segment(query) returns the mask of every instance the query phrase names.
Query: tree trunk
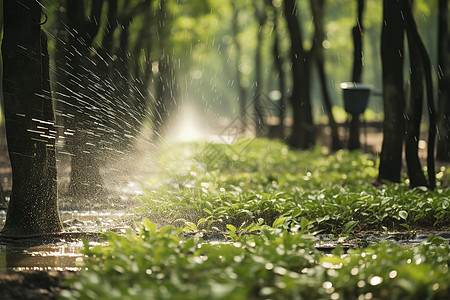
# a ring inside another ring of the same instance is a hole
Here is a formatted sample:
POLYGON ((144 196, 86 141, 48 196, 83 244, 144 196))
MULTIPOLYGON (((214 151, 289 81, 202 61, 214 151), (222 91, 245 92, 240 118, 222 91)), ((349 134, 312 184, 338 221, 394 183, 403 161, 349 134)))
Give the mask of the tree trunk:
POLYGON ((237 5, 234 1, 233 4, 234 11, 233 18, 233 38, 236 49, 236 78, 238 90, 238 94, 239 112, 241 121, 243 126, 242 131, 245 131, 247 126, 246 114, 247 98, 246 90, 242 83, 242 75, 239 66, 241 62, 242 51, 240 43, 238 39, 239 25, 238 19, 239 9, 238 10, 237 5))
POLYGON ((285 136, 284 131, 285 127, 284 126, 285 113, 286 101, 286 78, 285 73, 283 69, 283 60, 282 55, 280 49, 280 33, 278 29, 278 12, 277 7, 273 6, 274 15, 273 19, 274 27, 273 29, 275 36, 273 47, 273 51, 274 65, 278 75, 279 88, 280 96, 277 109, 278 113, 279 123, 276 129, 276 133, 275 137, 283 140, 285 136))
POLYGON ((0 184, 0 210, 6 210, 8 206, 8 204, 6 200, 3 188, 1 182, 0 184))
POLYGON ((264 108, 261 102, 263 97, 262 90, 263 76, 262 66, 263 62, 262 59, 263 37, 263 27, 266 19, 264 9, 265 9, 264 5, 260 8, 257 4, 255 7, 255 14, 258 22, 259 28, 257 28, 257 43, 255 57, 255 91, 253 97, 254 119, 255 133, 256 137, 262 137, 264 134, 265 127, 264 112, 264 108))
POLYGON ((433 86, 431 72, 431 64, 425 45, 424 45, 419 33, 412 13, 412 9, 409 0, 400 0, 402 8, 402 15, 405 21, 405 26, 408 38, 408 41, 412 43, 411 47, 415 47, 414 51, 417 51, 417 57, 411 57, 412 61, 411 65, 417 64, 419 69, 423 64, 423 77, 425 78, 426 88, 427 108, 429 115, 429 126, 427 152, 427 160, 428 180, 429 182, 428 187, 433 190, 436 186, 434 157, 435 153, 436 119, 435 121, 436 116, 434 104, 433 86))
POLYGON ((145 118, 148 107, 150 95, 149 86, 152 73, 152 63, 150 57, 152 46, 151 41, 146 41, 146 37, 149 35, 152 28, 152 17, 153 11, 149 8, 145 13, 144 18, 144 22, 138 34, 137 40, 132 51, 133 55, 132 54, 133 75, 135 84, 132 86, 133 91, 134 105, 136 112, 133 124, 140 129, 145 118), (144 55, 145 60, 141 59, 144 55), (147 44, 143 44, 145 40, 147 44))
POLYGON ((417 41, 415 41, 413 36, 410 35, 407 24, 405 24, 408 38, 408 45, 411 70, 410 93, 406 105, 406 125, 405 152, 406 160, 411 187, 424 186, 428 185, 427 181, 423 173, 420 161, 418 155, 418 142, 420 138, 420 127, 422 116, 422 111, 424 91, 423 81, 424 71, 422 60, 417 45, 417 41))
POLYGON ((314 61, 315 61, 318 72, 320 83, 324 107, 328 118, 331 131, 331 150, 337 150, 343 148, 338 133, 338 127, 332 112, 332 107, 330 94, 328 90, 324 62, 325 61, 323 47, 323 42, 325 38, 325 32, 323 22, 323 11, 325 7, 325 0, 310 0, 310 4, 313 15, 313 19, 315 28, 315 32, 313 40, 313 45, 311 50, 314 61))
POLYGON ((297 18, 297 8, 295 0, 286 0, 284 3, 284 10, 288 27, 289 34, 291 39, 291 53, 293 84, 293 88, 290 100, 293 110, 293 119, 292 132, 288 142, 291 147, 305 149, 314 145, 315 141, 315 130, 313 122, 312 111, 310 96, 310 58, 308 53, 304 50, 302 34, 299 22, 297 18))
POLYGON ((68 132, 67 139, 68 149, 72 156, 69 194, 76 198, 96 198, 104 192, 102 179, 99 168, 99 155, 100 145, 104 140, 104 132, 99 132, 94 122, 102 122, 102 115, 101 108, 103 104, 99 98, 98 91, 92 83, 98 81, 93 70, 97 67, 90 58, 90 48, 99 30, 99 22, 103 4, 103 0, 92 0, 89 19, 85 17, 84 1, 72 0, 67 0, 67 10, 68 26, 70 31, 69 38, 68 52, 71 58, 70 62, 69 85, 67 93, 71 96, 68 100, 69 105, 65 109, 65 113, 71 116, 65 119, 66 132, 68 132))
POLYGON ((404 33, 401 10, 398 2, 389 0, 383 0, 383 20, 381 42, 382 74, 383 80, 383 95, 384 113, 385 117, 383 125, 383 137, 382 150, 380 156, 379 174, 378 181, 386 180, 394 182, 400 182, 400 177, 402 162, 402 152, 405 127, 404 114, 403 65, 403 49, 404 33))
POLYGON ((62 226, 59 216, 57 201, 56 167, 55 152, 55 139, 56 135, 52 101, 49 88, 49 72, 48 55, 45 35, 40 30, 41 8, 38 2, 33 0, 19 1, 15 0, 3 1, 4 22, 5 21, 2 53, 4 68, 3 78, 6 131, 12 170, 13 184, 6 221, 1 234, 5 236, 31 236, 62 232, 62 226))
POLYGON ((439 116, 438 129, 437 156, 438 159, 444 161, 450 161, 450 69, 449 63, 450 55, 450 46, 448 12, 448 0, 439 0, 438 36, 438 79, 439 77, 438 86, 439 116))
MULTIPOLYGON (((362 48, 363 26, 363 18, 362 20, 365 4, 365 0, 358 0, 358 6, 357 23, 352 29, 352 34, 354 45, 353 62, 352 81, 356 83, 361 82, 362 74, 362 48)), ((351 117, 349 129, 349 134, 348 149, 352 150, 361 148, 360 139, 360 114, 351 114, 351 117)))

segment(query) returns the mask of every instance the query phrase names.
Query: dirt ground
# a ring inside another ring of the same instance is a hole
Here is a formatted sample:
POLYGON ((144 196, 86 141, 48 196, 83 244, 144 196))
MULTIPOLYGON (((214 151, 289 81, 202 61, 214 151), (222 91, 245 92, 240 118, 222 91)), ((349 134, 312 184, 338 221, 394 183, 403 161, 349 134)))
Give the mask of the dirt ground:
POLYGON ((58 294, 65 288, 63 284, 65 280, 76 275, 76 273, 71 271, 23 271, 19 272, 14 272, 0 275, 0 298, 3 300, 39 300, 56 299, 58 294))

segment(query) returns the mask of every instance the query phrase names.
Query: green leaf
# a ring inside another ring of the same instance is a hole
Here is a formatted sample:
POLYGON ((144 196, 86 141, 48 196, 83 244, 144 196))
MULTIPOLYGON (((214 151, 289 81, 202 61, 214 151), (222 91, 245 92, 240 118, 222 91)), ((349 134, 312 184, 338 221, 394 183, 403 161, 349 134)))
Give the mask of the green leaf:
POLYGON ((439 245, 445 243, 445 239, 439 236, 433 235, 432 235, 428 238, 427 242, 431 243, 433 245, 439 245))
POLYGON ((149 219, 145 218, 144 220, 143 218, 142 224, 145 228, 149 232, 152 234, 154 234, 156 231, 156 224, 150 221, 149 219))
POLYGON ((358 223, 358 221, 350 221, 346 223, 344 227, 344 230, 343 230, 345 234, 348 234, 358 223))
POLYGON ((184 224, 188 227, 186 228, 192 231, 195 232, 199 231, 198 230, 198 229, 197 225, 191 222, 187 222, 184 224))
POLYGON ((233 233, 235 233, 237 231, 236 227, 230 224, 228 224, 227 223, 226 228, 232 232, 233 233))
POLYGON ((277 218, 273 223, 272 227, 276 228, 277 227, 283 224, 287 218, 288 217, 279 217, 281 218, 277 218))
POLYGON ((404 219, 402 220, 407 220, 408 214, 406 211, 402 210, 398 212, 400 213, 399 214, 400 218, 404 219))

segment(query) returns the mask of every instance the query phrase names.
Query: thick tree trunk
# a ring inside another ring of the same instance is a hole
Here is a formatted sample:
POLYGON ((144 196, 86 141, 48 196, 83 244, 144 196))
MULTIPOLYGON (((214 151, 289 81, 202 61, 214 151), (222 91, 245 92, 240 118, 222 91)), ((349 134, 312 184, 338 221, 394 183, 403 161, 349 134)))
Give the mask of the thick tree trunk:
MULTIPOLYGON (((362 48, 363 26, 363 18, 362 20, 365 4, 365 0, 357 0, 358 4, 357 24, 352 28, 352 34, 354 45, 353 62, 352 81, 357 83, 361 82, 362 76, 362 48)), ((352 150, 361 148, 360 139, 360 118, 359 114, 351 114, 351 118, 349 128, 349 134, 348 149, 352 150)))
POLYGON ((400 177, 402 162, 402 151, 405 127, 404 114, 404 109, 405 103, 403 85, 403 72, 404 32, 400 5, 397 1, 383 0, 383 20, 381 42, 382 74, 383 80, 383 95, 384 113, 385 117, 383 125, 383 137, 382 150, 380 156, 379 174, 378 181, 385 180, 395 182, 400 182, 400 177))
POLYGON ((293 81, 293 90, 290 99, 293 110, 293 119, 292 132, 288 142, 291 147, 305 149, 315 145, 315 130, 313 122, 312 111, 310 96, 310 58, 308 54, 303 48, 303 39, 300 24, 297 18, 297 8, 295 0, 286 0, 284 3, 284 10, 288 27, 289 34, 291 39, 291 54, 293 81))
POLYGON ((30 236, 61 232, 62 228, 57 205, 56 165, 55 154, 55 140, 56 134, 52 100, 50 96, 48 55, 44 33, 40 31, 41 8, 38 2, 33 0, 11 0, 3 2, 4 8, 4 34, 2 46, 2 53, 4 68, 3 80, 4 94, 4 102, 7 138, 12 170, 13 185, 5 224, 1 235, 12 236, 30 236))
POLYGON ((439 0, 438 36, 438 77, 439 79, 438 84, 439 118, 438 127, 437 158, 443 161, 450 161, 450 67, 449 63, 450 57, 450 46, 448 12, 448 0, 439 0))
POLYGON ((69 32, 69 42, 67 50, 70 55, 70 77, 67 92, 70 97, 67 101, 69 105, 65 106, 65 113, 70 116, 65 119, 65 124, 68 149, 72 156, 69 194, 76 198, 95 198, 103 193, 103 181, 100 175, 99 164, 99 156, 100 144, 105 141, 105 132, 100 132, 95 122, 102 123, 102 104, 99 98, 97 87, 92 84, 98 81, 94 71, 96 65, 90 58, 90 48, 99 30, 99 22, 103 4, 103 0, 92 0, 89 19, 85 15, 84 1, 67 0, 67 15, 69 32))

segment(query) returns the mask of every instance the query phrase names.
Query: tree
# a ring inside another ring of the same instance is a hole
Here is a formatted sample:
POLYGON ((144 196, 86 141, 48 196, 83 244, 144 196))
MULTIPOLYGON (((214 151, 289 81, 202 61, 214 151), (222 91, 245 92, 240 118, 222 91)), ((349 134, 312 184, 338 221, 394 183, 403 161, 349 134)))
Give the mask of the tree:
POLYGON ((169 40, 170 42, 170 30, 172 25, 172 21, 169 17, 168 0, 161 0, 155 14, 157 25, 156 31, 159 38, 159 48, 155 50, 157 67, 155 89, 155 103, 152 110, 153 116, 153 129, 156 135, 161 137, 170 116, 176 106, 176 99, 177 87, 175 69, 175 58, 170 51, 169 40))
POLYGON ((400 182, 400 178, 402 162, 403 141, 405 128, 404 114, 404 98, 403 82, 404 32, 400 5, 397 1, 383 0, 383 20, 381 42, 382 74, 383 82, 383 97, 384 113, 382 150, 380 154, 379 176, 378 180, 386 180, 394 182, 400 182))
MULTIPOLYGON (((365 6, 365 0, 357 0, 358 4, 357 9, 357 20, 356 24, 352 29, 352 34, 354 46, 353 58, 353 62, 352 81, 356 83, 361 82, 362 76, 362 68, 363 64, 362 59, 362 51, 363 23, 363 14, 365 6)), ((348 147, 350 150, 359 149, 360 147, 360 118, 359 114, 351 114, 351 117, 349 129, 349 136, 348 147)))
POLYGON ((59 74, 57 79, 60 108, 64 115, 65 138, 67 149, 71 156, 71 168, 69 194, 76 198, 94 198, 104 194, 103 180, 100 173, 100 166, 109 159, 129 149, 140 130, 145 109, 148 83, 150 70, 148 55, 147 64, 143 71, 148 73, 143 77, 139 64, 140 56, 143 43, 137 41, 133 50, 130 41, 130 27, 136 15, 149 10, 152 0, 142 0, 137 2, 110 0, 112 1, 92 0, 89 9, 84 1, 66 0, 66 13, 61 21, 66 23, 66 42, 58 45, 57 53, 64 53, 57 58, 59 74), (105 23, 101 22, 103 6, 108 3, 105 23), (100 40, 100 45, 93 44, 96 38, 100 40), (105 26, 100 31, 100 23, 105 26), (101 37, 97 37, 99 32, 103 33, 101 37), (130 57, 129 52, 137 55, 130 57), (132 87, 133 82, 139 83, 132 87))
POLYGON ((13 183, 6 221, 1 234, 5 236, 30 236, 61 232, 62 226, 59 216, 57 200, 55 145, 56 129, 49 80, 49 64, 46 35, 40 30, 41 18, 41 7, 38 1, 32 0, 11 0, 3 2, 4 22, 4 33, 2 46, 4 103, 8 149, 11 162, 13 183))
POLYGON ((266 0, 258 0, 256 4, 254 5, 255 15, 259 26, 257 28, 257 44, 255 56, 255 83, 254 104, 255 132, 257 137, 262 137, 265 127, 264 115, 263 108, 261 103, 262 97, 262 86, 263 82, 262 75, 263 74, 262 69, 263 62, 262 59, 263 37, 263 28, 266 22, 267 17, 266 12, 266 0))
POLYGON ((98 145, 101 137, 95 130, 94 120, 101 114, 101 102, 96 100, 98 96, 92 82, 96 82, 95 63, 90 57, 93 42, 99 30, 100 19, 103 6, 103 0, 92 0, 89 17, 85 16, 86 10, 84 1, 72 0, 66 0, 66 9, 68 40, 65 47, 58 50, 65 53, 65 61, 59 62, 59 68, 67 77, 65 82, 57 81, 64 90, 58 102, 66 104, 60 108, 67 117, 64 120, 66 143, 68 150, 71 154, 71 168, 69 194, 77 198, 94 197, 103 191, 103 181, 100 175, 98 153, 98 145))
POLYGON ((285 137, 284 128, 284 123, 286 112, 286 75, 283 69, 284 59, 283 59, 280 47, 282 34, 279 29, 280 20, 278 16, 282 16, 282 14, 272 1, 271 3, 273 12, 273 30, 275 35, 273 45, 272 51, 274 60, 274 66, 277 73, 279 85, 279 89, 280 95, 278 107, 279 111, 279 123, 276 128, 275 137, 282 139, 286 138, 285 137))
POLYGON ((237 0, 232 1, 233 11, 232 31, 233 37, 234 45, 236 49, 236 78, 238 93, 239 113, 243 128, 241 129, 245 132, 247 124, 246 115, 246 111, 247 95, 245 87, 242 84, 242 75, 239 66, 241 62, 241 58, 242 54, 241 44, 238 38, 239 28, 239 10, 237 6, 237 0))
POLYGON ((449 63, 450 57, 450 43, 449 32, 448 9, 448 0, 439 0, 438 32, 438 96, 439 114, 438 127, 437 158, 443 161, 450 161, 450 67, 449 63))
POLYGON ((412 132, 407 132, 407 142, 405 150, 407 157, 407 164, 411 186, 425 185, 431 189, 435 189, 435 167, 434 163, 435 147, 436 125, 436 116, 434 105, 434 100, 431 70, 431 63, 425 46, 418 31, 416 23, 414 19, 410 0, 400 0, 406 33, 408 38, 410 61, 412 71, 411 78, 411 109, 409 110, 412 114, 407 123, 412 125, 406 127, 412 132), (423 82, 425 82, 426 89, 427 109, 429 117, 429 123, 427 157, 428 185, 422 172, 420 162, 418 158, 418 139, 420 132, 420 125, 424 93, 423 88, 423 82))
POLYGON ((323 45, 325 39, 324 18, 325 0, 310 0, 310 4, 313 16, 314 28, 315 28, 313 40, 313 45, 311 49, 311 54, 317 70, 318 72, 324 106, 328 118, 331 131, 331 150, 337 150, 342 148, 342 147, 338 132, 338 127, 333 115, 332 110, 331 97, 327 85, 327 77, 325 71, 325 59, 323 45))
POLYGON ((401 0, 397 2, 385 1, 383 8, 382 55, 383 65, 383 95, 385 115, 383 145, 380 159, 379 178, 396 182, 400 181, 402 147, 406 128, 405 151, 409 177, 411 186, 427 186, 431 189, 435 189, 434 149, 436 128, 431 71, 431 64, 425 47, 419 34, 412 12, 410 0, 401 0), (418 157, 418 142, 420 134, 420 129, 424 92, 423 84, 425 81, 426 87, 427 109, 429 113, 428 150, 427 159, 428 183, 422 171, 420 161, 418 157), (403 78, 401 71, 403 64, 403 58, 399 57, 403 52, 402 44, 405 30, 407 35, 411 69, 411 96, 408 100, 405 111, 405 101, 403 89, 403 78), (397 44, 393 45, 394 39, 397 39, 397 44), (392 53, 397 49, 397 54, 392 53))
POLYGON ((315 130, 313 122, 312 110, 310 92, 310 57, 308 52, 303 48, 303 37, 299 21, 297 15, 297 5, 295 0, 285 0, 284 5, 284 11, 291 42, 291 54, 293 85, 290 101, 293 109, 293 119, 292 132, 288 141, 289 145, 295 148, 300 148, 304 149, 313 146, 315 142, 315 130))

